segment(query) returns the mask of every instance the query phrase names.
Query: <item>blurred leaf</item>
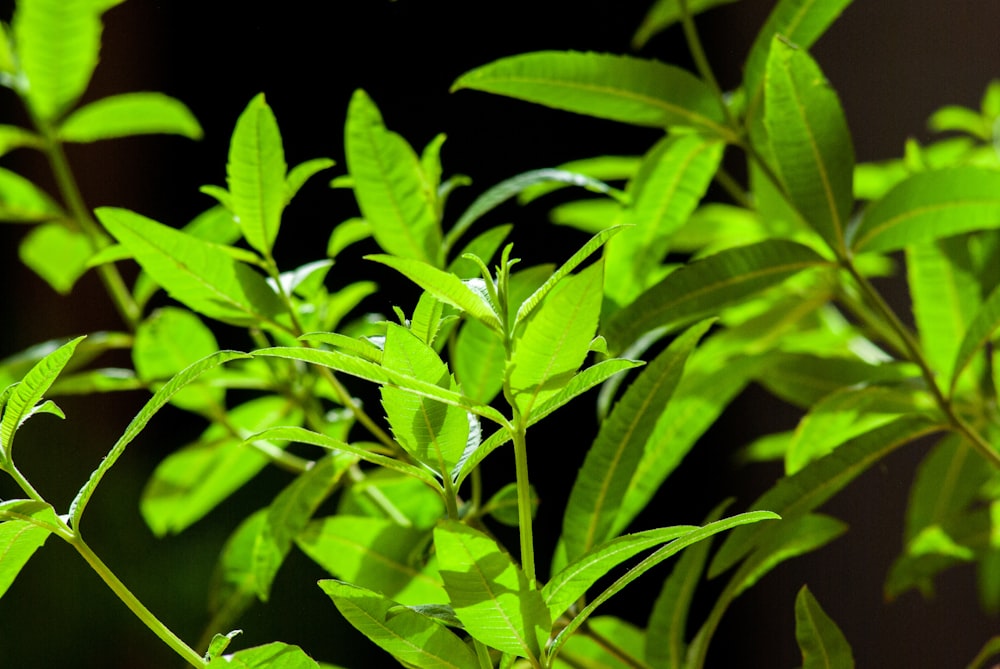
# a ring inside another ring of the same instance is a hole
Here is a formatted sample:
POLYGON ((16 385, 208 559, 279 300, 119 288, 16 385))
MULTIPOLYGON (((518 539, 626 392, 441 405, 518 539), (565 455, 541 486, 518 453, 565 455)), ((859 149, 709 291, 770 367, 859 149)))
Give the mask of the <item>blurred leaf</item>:
POLYGON ((233 214, 247 243, 269 259, 280 226, 282 212, 287 201, 286 176, 287 167, 279 128, 273 112, 266 102, 263 94, 258 94, 248 105, 238 119, 231 139, 227 169, 227 178, 233 214))
POLYGON ((286 178, 285 198, 287 202, 291 201, 308 180, 320 172, 333 167, 336 163, 332 159, 326 158, 315 158, 300 163, 288 171, 286 178))
POLYGON ((963 166, 914 174, 894 187, 882 198, 869 205, 851 235, 851 247, 858 252, 883 252, 897 250, 908 245, 960 234, 967 231, 1000 227, 1000 171, 972 166, 963 166))
POLYGON ((203 517, 262 470, 271 460, 267 454, 244 442, 245 437, 276 425, 293 425, 302 421, 301 415, 284 397, 264 396, 249 401, 228 412, 226 422, 212 424, 197 440, 166 457, 155 469, 142 494, 140 510, 148 526, 158 536, 179 533, 203 517))
POLYGON ((595 616, 588 621, 589 635, 578 634, 569 639, 562 649, 559 657, 552 666, 558 669, 573 668, 583 666, 589 669, 632 669, 636 666, 634 658, 641 657, 646 635, 643 630, 628 622, 612 616, 595 616), (609 640, 614 644, 614 649, 607 648, 605 640, 609 640), (621 659, 626 653, 629 659, 621 659))
POLYGON ((764 103, 764 124, 767 130, 769 149, 778 176, 791 202, 815 231, 838 253, 846 252, 845 227, 853 207, 853 182, 854 152, 850 133, 836 94, 813 59, 803 50, 790 44, 779 36, 772 41, 766 68, 764 103))
MULTIPOLYGON (((647 12, 632 39, 632 49, 639 50, 654 36, 681 21, 683 16, 682 3, 678 0, 658 0, 647 12)), ((731 3, 737 0, 688 0, 686 9, 692 16, 716 6, 731 3)))
POLYGON ((201 139, 203 132, 197 120, 186 106, 180 101, 160 93, 144 92, 115 95, 97 100, 75 110, 58 126, 58 138, 65 142, 91 142, 99 140, 146 134, 176 134, 192 139, 201 139))
POLYGON ((343 616, 374 643, 385 650, 407 666, 418 667, 453 667, 457 669, 480 669, 480 665, 474 654, 457 635, 435 619, 403 606, 375 592, 335 580, 320 580, 319 585, 330 597, 343 616))
POLYGON ((825 613, 807 587, 803 585, 796 598, 795 608, 796 620, 796 637, 802 653, 803 661, 802 669, 851 669, 855 666, 851 649, 846 639, 834 621, 825 613))
POLYGON ((62 218, 63 214, 61 209, 51 197, 32 182, 9 170, 0 167, 0 221, 20 223, 33 223, 62 218))
POLYGON ((568 111, 636 125, 657 127, 692 126, 726 138, 730 131, 723 126, 724 110, 709 86, 685 70, 656 61, 607 54, 574 52, 544 51, 507 57, 465 73, 452 84, 452 91, 467 88, 516 98, 568 111))
POLYGON ((474 638, 502 651, 537 662, 542 646, 550 633, 551 619, 541 593, 535 589, 521 570, 493 539, 467 526, 454 521, 447 521, 434 530, 434 539, 441 575, 452 606, 465 628, 474 638))
POLYGON ((358 90, 354 94, 349 105, 345 130, 345 150, 348 169, 354 180, 354 191, 363 217, 370 224, 376 241, 389 254, 402 258, 421 260, 436 267, 440 265, 441 233, 435 207, 436 194, 421 166, 417 155, 403 137, 387 129, 378 108, 364 91, 358 90))
POLYGON ((68 295, 76 282, 88 269, 93 250, 92 244, 86 235, 61 223, 47 223, 34 227, 22 241, 19 247, 19 256, 22 262, 40 276, 54 289, 62 295, 68 295))

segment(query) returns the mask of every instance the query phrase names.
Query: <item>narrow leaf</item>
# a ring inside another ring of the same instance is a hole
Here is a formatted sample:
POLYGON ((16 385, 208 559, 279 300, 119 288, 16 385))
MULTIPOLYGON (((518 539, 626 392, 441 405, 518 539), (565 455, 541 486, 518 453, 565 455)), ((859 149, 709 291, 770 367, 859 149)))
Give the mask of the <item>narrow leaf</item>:
POLYGON ((59 138, 66 142, 91 142, 99 140, 146 134, 176 134, 192 139, 201 139, 203 132, 196 119, 187 107, 180 101, 160 93, 144 92, 115 95, 100 99, 75 110, 58 127, 59 138))
POLYGON ((846 639, 834 621, 826 614, 807 587, 803 586, 797 595, 795 605, 796 629, 796 637, 802 653, 803 661, 802 669, 851 669, 855 666, 851 649, 846 639))
POLYGON ((78 528, 80 520, 87 504, 104 476, 114 465, 130 443, 135 439, 153 417, 177 392, 197 379, 201 374, 230 360, 251 357, 246 354, 234 351, 223 350, 215 353, 192 364, 176 375, 155 393, 128 425, 122 435, 116 442, 97 468, 77 494, 70 506, 70 521, 73 528, 78 528))
MULTIPOLYGON (((651 38, 682 20, 684 12, 682 0, 658 0, 647 12, 632 39, 632 47, 637 50, 642 48, 651 38)), ((686 9, 691 16, 716 6, 731 3, 737 0, 688 0, 686 9)))
POLYGON ((272 319, 284 310, 284 306, 264 278, 249 266, 236 260, 220 246, 194 237, 127 210, 110 208, 99 208, 95 212, 103 224, 134 256, 143 269, 173 297, 199 313, 236 325, 256 324, 272 319))
POLYGON ((286 178, 287 167, 279 128, 273 112, 266 102, 263 94, 259 94, 250 102, 237 121, 231 140, 227 168, 227 179, 232 210, 245 238, 250 245, 266 257, 270 256, 280 225, 282 212, 287 201, 286 178))
POLYGON ((320 172, 330 168, 336 164, 332 159, 326 158, 316 158, 302 162, 291 169, 286 176, 286 202, 291 201, 308 180, 320 172))
POLYGON ((974 166, 963 166, 914 174, 891 189, 885 196, 868 207, 851 237, 852 248, 859 252, 883 252, 901 249, 907 245, 955 235, 973 230, 1000 228, 1000 172, 993 169, 974 166))
POLYGON ((362 215, 371 226, 376 241, 388 253, 399 257, 421 260, 435 266, 440 265, 441 232, 435 206, 436 195, 430 181, 424 173, 419 158, 404 138, 386 128, 378 108, 364 91, 357 90, 349 105, 345 130, 345 151, 348 169, 354 180, 354 190, 362 215))
POLYGON ((1000 287, 997 287, 981 304, 970 322, 958 348, 952 370, 949 386, 953 392, 963 371, 969 366, 978 352, 987 345, 996 330, 1000 325, 1000 287))
POLYGON ((433 535, 442 578, 453 608, 466 629, 473 637, 499 650, 537 662, 541 648, 549 634, 551 623, 548 610, 540 592, 535 589, 521 570, 493 539, 461 523, 451 521, 438 526, 433 535))
POLYGON ((79 337, 64 344, 39 361, 14 388, 6 403, 0 423, 0 463, 5 464, 9 462, 12 456, 12 448, 15 434, 21 426, 33 413, 36 405, 70 360, 76 347, 85 338, 79 337))
POLYGON ((452 86, 452 90, 466 88, 504 95, 568 111, 636 125, 657 127, 688 126, 709 130, 713 134, 724 137, 730 133, 723 125, 724 111, 717 97, 707 85, 685 70, 655 61, 623 56, 593 53, 544 51, 503 58, 463 74, 452 86))
POLYGON ((715 315, 722 308, 776 284, 806 269, 823 265, 827 262, 808 247, 789 241, 774 239, 727 250, 691 263, 675 271, 641 295, 630 305, 615 313, 602 332, 607 339, 611 351, 620 351, 647 332, 656 328, 670 330, 700 318, 715 315))
POLYGON ((767 130, 770 152, 776 171, 791 202, 809 224, 837 252, 846 251, 844 228, 853 207, 853 180, 854 154, 850 133, 837 96, 819 68, 807 52, 789 44, 782 38, 774 37, 767 63, 764 104, 764 125, 767 130))
POLYGON ((613 525, 624 497, 660 416, 665 410, 683 373, 685 362, 699 340, 712 324, 708 321, 693 327, 679 337, 643 370, 601 424, 599 432, 576 477, 563 518, 562 539, 565 543, 568 560, 573 560, 611 537, 613 525))
POLYGON ((375 592, 335 580, 321 580, 319 585, 349 622, 377 645, 408 666, 430 669, 482 669, 474 654, 457 635, 435 619, 403 606, 375 592))

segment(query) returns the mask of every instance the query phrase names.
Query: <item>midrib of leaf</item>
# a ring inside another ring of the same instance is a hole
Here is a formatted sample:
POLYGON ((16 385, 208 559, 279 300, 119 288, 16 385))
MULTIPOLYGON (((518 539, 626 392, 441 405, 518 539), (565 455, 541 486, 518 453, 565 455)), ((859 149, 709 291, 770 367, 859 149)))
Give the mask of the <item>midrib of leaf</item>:
POLYGON ((837 251, 844 249, 843 224, 839 214, 826 166, 818 146, 803 103, 800 94, 799 87, 794 80, 793 73, 787 69, 785 73, 792 85, 791 89, 796 109, 799 114, 800 120, 807 134, 811 151, 820 176, 827 204, 830 211, 838 246, 837 251))
MULTIPOLYGON (((423 397, 417 396, 420 414, 431 440, 438 463, 439 471, 443 477, 447 477, 448 469, 442 447, 439 440, 439 434, 433 427, 432 421, 429 412, 427 402, 432 401, 423 397)), ((419 371, 411 358, 404 349, 402 352, 405 358, 408 376, 418 378, 419 371)), ((416 448, 420 448, 420 444, 416 444, 416 448)), ((444 410, 447 412, 447 405, 444 410)))
POLYGON ((369 546, 353 541, 346 536, 339 534, 334 535, 321 535, 328 539, 340 543, 349 548, 358 549, 361 554, 386 566, 395 571, 403 574, 414 580, 421 581, 441 589, 441 584, 426 574, 404 563, 399 562, 383 554, 372 551, 369 546))
POLYGON ((257 214, 259 219, 260 230, 266 250, 266 254, 270 256, 271 235, 268 229, 267 210, 264 194, 265 183, 263 177, 263 167, 266 163, 264 154, 262 150, 263 143, 262 124, 259 119, 263 110, 257 109, 255 113, 257 117, 255 121, 254 133, 255 143, 252 149, 256 163, 253 170, 256 183, 255 194, 257 214))
MULTIPOLYGON (((383 182, 387 187, 386 198, 389 202, 397 220, 401 225, 403 234, 411 246, 418 251, 416 257, 425 257, 425 252, 414 235, 410 225, 408 225, 396 194, 381 152, 377 148, 373 124, 366 123, 364 130, 370 146, 377 149, 372 152, 383 182)), ((386 136, 390 142, 396 140, 396 135, 383 126, 378 126, 386 132, 386 136)), ((409 160, 408 152, 404 152, 409 160)), ((432 257, 426 260, 433 261, 432 257)))
MULTIPOLYGON (((13 535, 2 552, 0 552, 0 564, 6 559, 13 547, 20 544, 19 538, 27 532, 33 531, 37 527, 32 521, 24 520, 26 524, 13 535)), ((7 521, 10 522, 23 522, 21 521, 7 521)))
POLYGON ((696 113, 683 107, 667 102, 659 98, 628 91, 623 89, 593 84, 571 83, 560 80, 551 80, 539 77, 513 76, 503 76, 495 79, 503 82, 522 83, 547 86, 553 88, 563 88, 605 94, 636 101, 658 108, 688 119, 693 123, 709 128, 719 136, 731 141, 733 140, 732 132, 725 126, 720 124, 701 114, 696 113))
POLYGON ((819 632, 819 627, 813 614, 812 606, 804 606, 806 617, 807 615, 811 628, 816 631, 815 639, 821 655, 824 666, 830 669, 834 669, 830 655, 827 649, 827 646, 823 637, 819 632))
MULTIPOLYGON (((460 667, 439 656, 428 653, 423 647, 412 642, 406 637, 402 636, 382 621, 374 617, 373 615, 350 600, 344 600, 339 603, 342 606, 348 605, 363 615, 384 632, 413 649, 421 655, 432 657, 446 667, 454 667, 454 669, 460 669, 460 667)), ((414 612, 417 616, 421 614, 414 612)))
POLYGON ((932 521, 938 521, 946 516, 946 509, 948 502, 951 498, 960 474, 963 465, 972 450, 969 447, 964 445, 964 442, 959 442, 959 446, 956 450, 956 457, 952 458, 947 474, 942 484, 939 494, 937 495, 935 505, 932 511, 932 521))
POLYGON ((612 463, 603 479, 597 499, 589 516, 584 547, 584 551, 589 550, 594 544, 598 518, 607 496, 611 481, 621 459, 625 447, 645 415, 646 409, 654 398, 659 388, 678 365, 685 365, 686 357, 679 356, 666 367, 641 403, 640 409, 636 411, 628 425, 624 436, 619 442, 612 459, 612 463))
POLYGON ((948 202, 924 205, 917 207, 910 207, 896 215, 887 219, 880 224, 867 230, 864 236, 855 241, 854 247, 862 250, 866 242, 889 228, 894 228, 906 220, 920 215, 932 213, 941 210, 946 210, 960 206, 977 205, 995 205, 1000 201, 1000 197, 996 198, 979 198, 975 199, 965 198, 948 202))

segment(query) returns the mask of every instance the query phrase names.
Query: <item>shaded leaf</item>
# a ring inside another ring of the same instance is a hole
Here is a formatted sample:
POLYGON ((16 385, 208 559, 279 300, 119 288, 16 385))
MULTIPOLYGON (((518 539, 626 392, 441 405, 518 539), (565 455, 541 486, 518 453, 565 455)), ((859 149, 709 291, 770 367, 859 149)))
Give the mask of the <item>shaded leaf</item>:
POLYGON ((796 598, 795 608, 796 624, 796 637, 803 656, 803 669, 853 669, 854 663, 852 652, 847 640, 836 624, 823 610, 807 587, 803 585, 796 598))
POLYGON ((160 93, 149 92, 114 95, 97 100, 73 111, 58 127, 59 138, 66 142, 91 142, 99 140, 146 134, 176 134, 192 139, 200 139, 203 133, 198 121, 186 106, 180 101, 160 93))
MULTIPOLYGON (((652 37, 681 21, 683 16, 682 3, 678 0, 658 0, 649 9, 632 38, 632 48, 637 50, 642 48, 652 37)), ((688 0, 687 5, 687 11, 692 15, 699 13, 716 6, 731 3, 737 0, 688 0)))
POLYGON ((690 126, 707 130, 718 136, 727 136, 729 132, 723 125, 724 113, 722 106, 710 87, 685 70, 655 61, 615 55, 594 53, 544 51, 507 57, 465 73, 452 85, 452 90, 466 88, 504 95, 568 111, 636 125, 657 127, 690 126))

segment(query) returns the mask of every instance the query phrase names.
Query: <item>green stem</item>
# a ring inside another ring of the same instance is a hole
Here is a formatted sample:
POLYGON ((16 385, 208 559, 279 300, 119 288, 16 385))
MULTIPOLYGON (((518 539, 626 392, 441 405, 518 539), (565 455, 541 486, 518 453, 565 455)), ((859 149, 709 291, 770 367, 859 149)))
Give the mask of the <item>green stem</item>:
POLYGON ((729 127, 738 137, 741 133, 740 123, 734 118, 731 111, 724 101, 724 94, 709 63, 694 22, 693 16, 689 9, 687 0, 679 0, 679 7, 681 11, 682 25, 688 47, 694 61, 696 68, 704 81, 713 89, 723 106, 729 127))
POLYGON ((126 606, 158 637, 169 647, 179 655, 190 665, 199 669, 205 667, 206 663, 201 655, 185 643, 160 621, 135 596, 99 558, 79 535, 74 535, 72 539, 67 540, 126 606))
MULTIPOLYGON (((108 245, 108 238, 91 215, 83 199, 62 146, 51 125, 35 117, 33 123, 45 139, 45 151, 60 192, 72 216, 88 239, 92 248, 95 252, 108 245)), ((116 266, 110 262, 97 266, 96 270, 101 280, 123 320, 131 330, 135 329, 142 317, 141 309, 133 298, 116 266)))
POLYGON ((519 417, 515 417, 515 423, 511 432, 514 446, 518 505, 520 545, 522 568, 532 586, 536 583, 536 578, 533 549, 532 516, 532 497, 529 483, 528 466, 526 446, 526 429, 519 417))

